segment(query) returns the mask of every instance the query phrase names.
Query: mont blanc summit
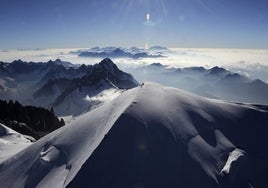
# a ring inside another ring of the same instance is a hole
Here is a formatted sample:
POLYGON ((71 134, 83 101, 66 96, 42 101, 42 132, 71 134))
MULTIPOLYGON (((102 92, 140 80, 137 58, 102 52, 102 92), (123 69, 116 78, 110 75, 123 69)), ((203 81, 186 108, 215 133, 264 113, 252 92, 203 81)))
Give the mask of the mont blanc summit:
POLYGON ((266 139, 268 116, 267 106, 239 104, 204 98, 184 91, 152 83, 145 83, 142 87, 137 87, 124 92, 114 100, 78 117, 68 125, 49 134, 2 163, 0 170, 0 179, 4 187, 43 187, 47 186, 54 187, 133 187, 137 186, 148 187, 241 187, 265 187, 267 177, 265 165, 267 161, 266 156, 267 152, 266 139), (15 174, 17 179, 12 178, 15 174))

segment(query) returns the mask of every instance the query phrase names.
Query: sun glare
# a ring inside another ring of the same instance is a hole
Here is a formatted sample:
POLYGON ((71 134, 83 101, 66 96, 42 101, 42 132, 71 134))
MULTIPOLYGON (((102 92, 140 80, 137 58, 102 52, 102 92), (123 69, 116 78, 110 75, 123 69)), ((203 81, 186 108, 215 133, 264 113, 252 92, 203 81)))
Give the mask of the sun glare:
POLYGON ((148 12, 146 15, 146 20, 148 24, 150 21, 150 14, 148 12))

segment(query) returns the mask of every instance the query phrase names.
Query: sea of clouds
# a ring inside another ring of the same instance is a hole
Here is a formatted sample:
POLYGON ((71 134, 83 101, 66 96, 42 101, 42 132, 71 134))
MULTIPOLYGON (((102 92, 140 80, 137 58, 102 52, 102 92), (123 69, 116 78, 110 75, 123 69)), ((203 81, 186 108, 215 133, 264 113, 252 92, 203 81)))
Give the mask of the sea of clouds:
MULTIPOLYGON (((246 76, 254 79, 258 78, 268 83, 268 49, 213 49, 191 48, 173 48, 167 51, 161 52, 164 57, 154 58, 142 58, 138 59, 124 58, 118 58, 112 59, 121 69, 156 63, 160 63, 169 67, 174 67, 178 68, 196 66, 202 66, 206 68, 210 68, 214 66, 220 66, 235 72, 237 72, 246 76)), ((50 60, 61 59, 61 60, 70 62, 74 64, 94 64, 100 62, 102 58, 83 57, 79 57, 76 52, 80 50, 88 50, 86 49, 37 49, 33 50, 18 50, 0 51, 0 61, 7 62, 11 62, 18 59, 25 61, 42 62, 46 62, 50 60)), ((146 50, 149 54, 150 51, 146 50)))

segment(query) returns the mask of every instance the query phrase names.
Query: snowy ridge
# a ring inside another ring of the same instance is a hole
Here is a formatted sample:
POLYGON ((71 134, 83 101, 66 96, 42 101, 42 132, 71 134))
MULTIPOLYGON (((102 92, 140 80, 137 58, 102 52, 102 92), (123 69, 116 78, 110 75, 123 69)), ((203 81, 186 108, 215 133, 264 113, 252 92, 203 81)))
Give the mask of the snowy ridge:
MULTIPOLYGON (((107 133, 116 120, 129 105, 131 98, 126 101, 118 100, 106 105, 104 108, 100 107, 95 110, 91 111, 90 116, 86 114, 82 115, 77 119, 72 121, 71 124, 63 128, 57 130, 41 139, 37 142, 20 153, 15 158, 11 158, 9 161, 5 162, 13 165, 7 169, 0 169, 1 173, 0 181, 4 182, 2 178, 9 178, 3 186, 8 187, 20 187, 23 185, 33 187, 46 187, 50 185, 53 187, 65 187, 73 178, 87 159, 99 144, 107 133), (13 176, 18 177, 17 181, 14 182, 13 176), (23 167, 20 172, 15 169, 23 167), (42 171, 43 168, 49 168, 49 170, 42 171), (103 118, 103 115, 108 117, 107 119, 103 118), (41 173, 36 176, 37 171, 41 173), (32 155, 33 151, 37 155, 32 155), (18 158, 23 160, 15 160, 18 158), (24 164, 26 160, 28 164, 24 164), (10 173, 14 173, 11 177, 10 173), (45 179, 45 182, 40 180, 45 179), (48 184, 49 181, 52 184, 48 184), (15 162, 16 164, 11 163, 15 162)), ((137 91, 133 90, 132 93, 137 91)))
POLYGON ((3 187, 131 187, 139 186, 148 187, 216 187, 227 184, 237 187, 265 185, 266 175, 258 179, 254 176, 248 176, 259 173, 267 168, 260 164, 267 163, 266 155, 268 154, 265 140, 267 131, 268 112, 255 106, 241 105, 215 100, 203 98, 181 90, 150 83, 146 84, 124 92, 111 102, 78 117, 68 125, 46 136, 8 160, 0 164, 0 181, 3 187), (250 159, 242 164, 252 173, 247 174, 239 163, 234 171, 229 167, 230 172, 226 176, 221 174, 222 169, 226 168, 235 158, 238 144, 245 151, 245 155, 250 152, 250 159), (258 118, 258 127, 254 126, 254 120, 258 118), (256 164, 257 168, 252 168, 252 163, 256 164), (229 177, 238 174, 235 178, 229 177))

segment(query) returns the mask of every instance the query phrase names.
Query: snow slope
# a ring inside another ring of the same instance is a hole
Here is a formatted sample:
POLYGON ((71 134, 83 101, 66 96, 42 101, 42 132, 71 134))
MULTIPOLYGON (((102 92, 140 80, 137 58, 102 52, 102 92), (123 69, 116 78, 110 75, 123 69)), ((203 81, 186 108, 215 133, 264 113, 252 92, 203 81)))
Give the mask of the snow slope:
POLYGON ((69 124, 44 137, 14 156, 0 164, 0 182, 3 187, 96 187, 222 187, 262 187, 266 185, 268 162, 267 156, 268 152, 266 142, 268 127, 268 112, 265 106, 244 105, 203 98, 184 91, 151 83, 146 84, 124 92, 111 102, 78 117, 69 124), (237 156, 236 150, 241 152, 244 156, 237 156))
POLYGON ((33 143, 30 141, 34 141, 34 138, 20 134, 13 130, 0 123, 0 163, 6 159, 7 159, 13 155, 24 149, 33 143))

